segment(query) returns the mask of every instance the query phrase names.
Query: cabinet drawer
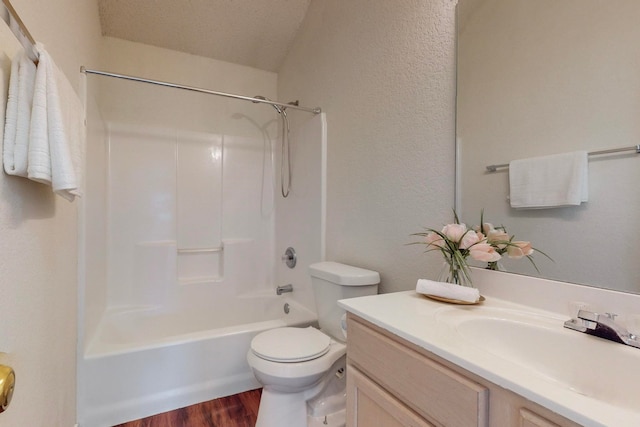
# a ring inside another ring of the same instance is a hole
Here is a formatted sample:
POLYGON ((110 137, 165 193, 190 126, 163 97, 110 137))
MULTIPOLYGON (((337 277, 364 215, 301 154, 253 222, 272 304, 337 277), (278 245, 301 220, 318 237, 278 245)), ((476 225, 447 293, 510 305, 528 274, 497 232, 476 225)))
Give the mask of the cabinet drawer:
POLYGON ((489 397, 487 388, 470 380, 440 364, 428 359, 423 355, 349 317, 347 347, 347 356, 350 363, 356 366, 372 379, 413 410, 433 423, 453 427, 488 426, 488 403, 489 397))

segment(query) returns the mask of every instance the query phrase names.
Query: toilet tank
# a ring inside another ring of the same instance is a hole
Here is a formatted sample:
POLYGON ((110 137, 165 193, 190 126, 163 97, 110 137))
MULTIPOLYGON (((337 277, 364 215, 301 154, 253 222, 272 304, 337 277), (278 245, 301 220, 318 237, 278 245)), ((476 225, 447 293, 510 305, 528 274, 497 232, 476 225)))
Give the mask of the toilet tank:
POLYGON ((332 337, 340 341, 345 341, 341 326, 341 319, 345 311, 337 305, 337 300, 377 294, 378 286, 380 279, 378 272, 335 262, 321 262, 313 264, 309 267, 320 329, 332 337))

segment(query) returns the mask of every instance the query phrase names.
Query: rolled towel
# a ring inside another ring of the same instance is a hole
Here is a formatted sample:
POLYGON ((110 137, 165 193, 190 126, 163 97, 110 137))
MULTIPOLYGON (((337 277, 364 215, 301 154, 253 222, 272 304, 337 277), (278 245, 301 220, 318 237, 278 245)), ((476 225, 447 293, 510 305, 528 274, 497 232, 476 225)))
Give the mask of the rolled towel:
POLYGON ((430 295, 450 299, 474 303, 480 301, 480 294, 478 289, 459 285, 423 279, 418 279, 416 287, 416 292, 426 295, 430 295))

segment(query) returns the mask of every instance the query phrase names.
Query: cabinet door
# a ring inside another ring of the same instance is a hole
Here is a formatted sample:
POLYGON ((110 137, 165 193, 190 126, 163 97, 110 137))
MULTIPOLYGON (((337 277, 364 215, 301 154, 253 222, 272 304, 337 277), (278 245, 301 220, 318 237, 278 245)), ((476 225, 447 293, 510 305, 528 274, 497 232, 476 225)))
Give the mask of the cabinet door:
POLYGON ((520 412, 520 425, 523 427, 560 427, 559 425, 549 421, 548 420, 529 410, 521 407, 520 412))
POLYGON ((400 402, 351 365, 347 368, 347 427, 435 427, 400 402))
POLYGON ((449 368, 406 345, 402 340, 389 336, 384 332, 362 322, 353 317, 348 317, 348 327, 347 358, 350 363, 404 404, 425 419, 437 424, 449 427, 488 427, 489 405, 489 393, 488 388, 449 368))

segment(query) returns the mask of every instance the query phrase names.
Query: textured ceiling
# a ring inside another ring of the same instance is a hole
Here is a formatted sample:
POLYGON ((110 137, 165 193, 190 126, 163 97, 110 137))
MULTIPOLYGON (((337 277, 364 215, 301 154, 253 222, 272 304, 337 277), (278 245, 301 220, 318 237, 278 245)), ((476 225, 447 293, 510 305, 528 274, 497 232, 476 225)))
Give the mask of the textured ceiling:
POLYGON ((285 57, 293 41, 311 0, 98 0, 103 35, 109 36, 203 56, 271 71, 277 71, 285 57))

